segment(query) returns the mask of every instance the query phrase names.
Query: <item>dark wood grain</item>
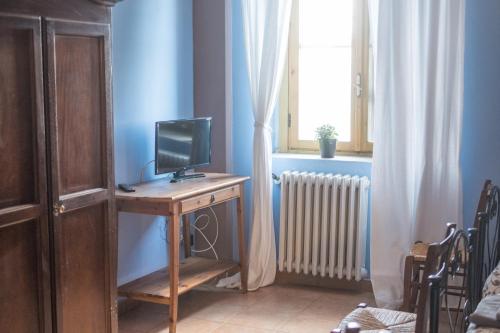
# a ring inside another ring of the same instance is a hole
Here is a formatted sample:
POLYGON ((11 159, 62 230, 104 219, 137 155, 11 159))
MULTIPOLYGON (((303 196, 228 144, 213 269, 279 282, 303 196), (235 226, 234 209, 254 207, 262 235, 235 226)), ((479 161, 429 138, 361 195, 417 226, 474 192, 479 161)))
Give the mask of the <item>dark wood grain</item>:
POLYGON ((106 287, 107 283, 106 279, 107 261, 106 257, 105 224, 107 209, 105 203, 95 206, 64 214, 55 223, 55 240, 54 247, 56 255, 56 275, 58 328, 60 332, 107 332, 107 304, 106 287))
POLYGON ((114 208, 114 179, 111 102, 110 7, 116 0, 0 0, 0 166, 0 251, 0 332, 117 332, 116 303, 116 218, 114 208), (73 271, 66 270, 69 262, 88 267, 88 274, 80 274, 79 267, 73 271), (55 203, 69 208, 57 217, 50 214, 55 203), (52 251, 49 245, 49 234, 53 234, 52 251), (73 291, 83 298, 70 298, 73 291), (19 283, 8 270, 18 275, 19 283), (92 290, 87 286, 97 281, 92 290), (60 135, 65 141, 58 141, 60 135), (89 228, 94 228, 95 236, 89 228))
POLYGON ((51 324, 49 246, 47 209, 46 155, 43 86, 41 22, 39 18, 0 13, 0 166, 0 227, 0 301, 0 332, 52 332, 51 324))
POLYGON ((116 303, 116 222, 114 196, 114 177, 112 137, 110 27, 105 24, 82 23, 51 19, 46 21, 47 33, 47 72, 50 145, 51 186, 50 201, 65 209, 52 217, 56 245, 54 249, 56 315, 58 332, 117 332, 116 303), (72 272, 73 267, 64 266, 69 262, 79 263, 77 271, 72 272), (89 272, 81 274, 81 268, 89 272))
POLYGON ((37 267, 37 242, 36 223, 39 221, 32 221, 7 228, 0 229, 0 254, 0 267, 4 267, 9 269, 0 269, 0 279, 2 287, 0 289, 0 332, 39 332, 41 329, 39 320, 38 293, 39 286, 37 276, 38 276, 37 267))
POLYGON ((84 21, 102 23, 110 23, 111 17, 109 7, 98 4, 89 0, 7 0, 2 0, 0 3, 0 11, 8 13, 13 13, 45 17, 65 19, 69 20, 84 21))
POLYGON ((123 0, 88 0, 94 3, 99 4, 105 6, 111 7, 115 5, 117 3, 123 0))
POLYGON ((42 211, 40 204, 26 204, 24 205, 18 205, 5 208, 0 210, 0 228, 22 223, 45 214, 46 212, 42 211))
POLYGON ((100 38, 59 35, 55 39, 56 75, 57 133, 59 173, 60 177, 59 188, 61 194, 65 194, 103 186, 102 156, 102 134, 101 118, 102 85, 103 77, 101 72, 102 48, 102 42, 100 38))
POLYGON ((32 71, 33 57, 33 42, 32 31, 12 26, 0 30, 0 87, 0 137, 0 176, 2 180, 0 184, 0 208, 34 202, 35 184, 34 172, 35 168, 33 156, 35 138, 33 128, 35 122, 32 102, 36 96, 32 85, 35 79, 32 71))

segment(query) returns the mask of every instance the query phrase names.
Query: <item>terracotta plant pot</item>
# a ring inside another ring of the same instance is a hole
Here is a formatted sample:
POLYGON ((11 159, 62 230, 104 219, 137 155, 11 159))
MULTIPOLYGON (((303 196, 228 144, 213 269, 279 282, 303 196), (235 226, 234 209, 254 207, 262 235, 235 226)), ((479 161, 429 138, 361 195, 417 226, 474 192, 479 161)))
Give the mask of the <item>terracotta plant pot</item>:
POLYGON ((323 139, 319 141, 321 158, 331 158, 335 157, 336 149, 336 139, 323 139))

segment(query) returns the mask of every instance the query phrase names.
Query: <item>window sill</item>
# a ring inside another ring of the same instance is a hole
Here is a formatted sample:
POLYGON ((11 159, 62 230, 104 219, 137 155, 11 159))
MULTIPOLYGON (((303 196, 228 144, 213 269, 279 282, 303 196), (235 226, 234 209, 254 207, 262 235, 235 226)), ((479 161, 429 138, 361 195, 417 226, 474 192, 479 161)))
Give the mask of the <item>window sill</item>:
POLYGON ((342 162, 346 162, 353 163, 351 162, 361 163, 365 163, 372 164, 372 157, 367 156, 349 155, 339 155, 332 158, 321 158, 320 153, 315 154, 295 153, 273 153, 272 156, 273 159, 282 159, 305 160, 316 160, 321 161, 342 162))

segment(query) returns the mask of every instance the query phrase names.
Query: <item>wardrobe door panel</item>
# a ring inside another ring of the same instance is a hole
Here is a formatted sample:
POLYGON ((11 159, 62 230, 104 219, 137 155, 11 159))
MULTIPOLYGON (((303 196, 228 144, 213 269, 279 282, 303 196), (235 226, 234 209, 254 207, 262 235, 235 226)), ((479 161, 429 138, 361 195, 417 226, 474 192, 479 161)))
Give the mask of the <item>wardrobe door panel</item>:
POLYGON ((55 244, 55 251, 58 255, 59 267, 57 275, 61 289, 58 294, 58 302, 61 307, 61 332, 106 332, 106 316, 107 312, 106 297, 106 272, 103 266, 105 262, 106 244, 104 237, 106 233, 104 220, 106 220, 106 204, 99 204, 63 214, 57 224, 55 244), (83 320, 87 318, 92 320, 83 320))
POLYGON ((41 329, 39 318, 40 313, 38 301, 38 290, 39 286, 37 277, 38 275, 37 270, 38 264, 37 251, 37 225, 40 221, 34 220, 28 221, 0 229, 0 265, 6 269, 0 269, 0 279, 1 283, 0 294, 0 309, 2 314, 0 317, 0 332, 39 332, 41 329))
POLYGON ((40 18, 0 14, 0 180, 0 332, 51 332, 49 257, 47 209, 47 201, 45 144, 41 34, 40 18))
POLYGON ((4 166, 2 172, 5 176, 0 183, 0 209, 11 206, 33 202, 35 189, 33 154, 33 145, 34 141, 32 128, 33 124, 33 91, 29 84, 33 82, 32 70, 33 52, 33 38, 32 31, 25 29, 8 28, 0 30, 0 84, 1 88, 0 93, 0 140, 1 153, 0 158, 0 165, 4 166))
POLYGON ((101 170, 106 161, 104 156, 106 147, 102 145, 102 138, 106 133, 102 127, 103 123, 101 103, 104 101, 101 89, 103 82, 101 63, 102 38, 88 37, 55 35, 56 75, 57 135, 59 174, 59 191, 61 195, 79 191, 105 187, 105 170, 101 170))
POLYGON ((116 222, 114 208, 114 193, 110 80, 110 58, 109 25, 51 20, 47 20, 47 64, 49 103, 51 187, 51 202, 53 210, 56 311, 58 331, 68 333, 103 332, 116 331, 116 222))

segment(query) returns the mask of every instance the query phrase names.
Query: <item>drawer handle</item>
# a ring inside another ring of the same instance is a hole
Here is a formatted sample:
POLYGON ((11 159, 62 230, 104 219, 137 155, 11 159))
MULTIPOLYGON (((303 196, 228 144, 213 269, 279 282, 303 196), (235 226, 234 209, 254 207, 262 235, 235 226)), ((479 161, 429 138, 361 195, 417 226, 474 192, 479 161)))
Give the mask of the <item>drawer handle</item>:
POLYGON ((210 198, 210 203, 214 203, 215 201, 215 196, 213 193, 210 198))

